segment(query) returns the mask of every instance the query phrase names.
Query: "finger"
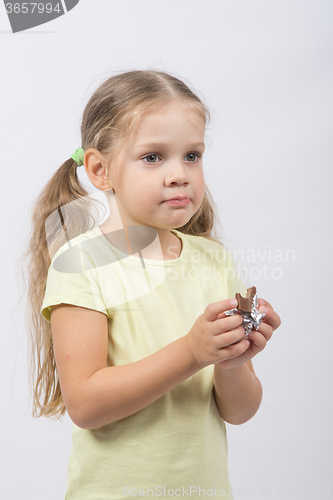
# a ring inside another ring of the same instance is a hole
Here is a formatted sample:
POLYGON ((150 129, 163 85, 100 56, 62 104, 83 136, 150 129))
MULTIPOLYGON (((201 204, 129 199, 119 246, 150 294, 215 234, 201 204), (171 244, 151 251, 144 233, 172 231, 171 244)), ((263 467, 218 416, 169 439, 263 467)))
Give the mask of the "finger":
POLYGON ((266 300, 262 298, 258 298, 258 305, 261 306, 265 306, 271 308, 273 311, 274 309, 270 303, 266 300))
POLYGON ((221 319, 217 319, 214 324, 215 328, 214 333, 216 335, 227 332, 236 328, 237 328, 242 325, 243 321, 243 317, 239 314, 235 314, 237 315, 229 316, 225 317, 221 319))
POLYGON ((236 299, 227 299, 225 300, 210 304, 207 306, 204 312, 204 316, 207 321, 215 321, 219 315, 221 313, 230 309, 237 307, 238 303, 236 299))
POLYGON ((226 333, 222 333, 216 337, 216 341, 219 348, 221 348, 229 346, 233 344, 237 343, 245 337, 245 332, 242 326, 239 327, 233 330, 227 331, 226 333))
POLYGON ((249 335, 249 339, 253 342, 257 349, 262 350, 266 347, 267 343, 267 341, 264 335, 263 335, 257 331, 253 330, 249 335))
POLYGON ((221 349, 221 358, 218 362, 224 361, 225 360, 234 358, 241 355, 242 354, 249 348, 249 342, 246 338, 240 342, 235 344, 233 344, 221 349))
MULTIPOLYGON (((273 334, 273 328, 268 324, 266 324, 262 322, 259 327, 257 331, 265 337, 266 341, 270 340, 273 334)), ((252 332, 255 331, 257 330, 252 330, 252 332)))
POLYGON ((262 320, 262 322, 267 323, 272 326, 273 330, 277 329, 281 324, 281 320, 278 314, 272 309, 265 306, 260 306, 259 311, 265 313, 265 317, 262 320))

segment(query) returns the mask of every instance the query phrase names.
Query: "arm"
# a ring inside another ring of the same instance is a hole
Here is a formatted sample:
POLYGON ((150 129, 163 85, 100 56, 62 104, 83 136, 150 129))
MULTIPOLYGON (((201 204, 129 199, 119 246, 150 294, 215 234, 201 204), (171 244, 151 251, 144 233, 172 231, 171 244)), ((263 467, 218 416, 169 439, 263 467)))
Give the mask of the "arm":
POLYGON ((232 370, 224 370, 219 364, 215 364, 214 369, 214 394, 217 406, 221 416, 226 422, 236 425, 242 424, 252 418, 257 411, 260 405, 262 397, 262 387, 259 380, 256 376, 253 369, 251 360, 232 370))
POLYGON ((146 407, 188 378, 198 370, 194 363, 192 358, 184 343, 184 339, 180 338, 149 356, 135 362, 125 365, 106 367, 97 371, 86 380, 84 401, 89 401, 89 405, 82 426, 92 429, 110 423, 128 416, 146 407))
POLYGON ((54 354, 63 398, 68 414, 77 426, 87 429, 94 429, 126 417, 144 408, 155 401, 204 367, 211 364, 224 363, 223 367, 227 368, 234 358, 238 360, 247 348, 246 342, 241 340, 244 335, 244 330, 240 325, 242 321, 238 315, 215 321, 218 314, 237 305, 235 298, 208 305, 203 313, 198 317, 188 334, 171 343, 153 354, 138 361, 124 365, 107 367, 108 337, 108 329, 107 318, 105 314, 87 308, 65 304, 56 305, 51 307, 51 322, 54 354))
POLYGON ((131 415, 149 405, 195 373, 200 369, 187 346, 185 337, 180 338, 153 354, 138 361, 125 365, 107 367, 108 328, 106 315, 100 312, 67 304, 60 304, 51 308, 51 321, 54 351, 64 402, 68 413, 75 424, 82 428, 93 429, 131 415))
MULTIPOLYGON (((221 417, 229 423, 237 425, 244 423, 253 417, 260 405, 262 397, 262 387, 260 382, 254 372, 251 359, 257 354, 265 348, 273 333, 281 324, 280 318, 269 303, 263 299, 259 299, 260 311, 266 314, 259 327, 258 331, 253 330, 249 336, 249 347, 240 355, 214 365, 214 392, 215 398, 221 417)), ((223 313, 218 317, 225 317, 223 313)))

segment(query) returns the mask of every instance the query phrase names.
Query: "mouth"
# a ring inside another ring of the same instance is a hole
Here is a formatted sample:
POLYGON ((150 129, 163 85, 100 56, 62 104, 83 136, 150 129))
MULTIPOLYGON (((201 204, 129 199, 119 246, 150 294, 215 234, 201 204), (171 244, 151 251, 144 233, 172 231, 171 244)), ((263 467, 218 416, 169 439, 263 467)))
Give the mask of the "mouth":
POLYGON ((176 206, 185 206, 189 204, 190 203, 190 199, 187 197, 175 197, 177 198, 170 199, 165 201, 166 204, 176 206))

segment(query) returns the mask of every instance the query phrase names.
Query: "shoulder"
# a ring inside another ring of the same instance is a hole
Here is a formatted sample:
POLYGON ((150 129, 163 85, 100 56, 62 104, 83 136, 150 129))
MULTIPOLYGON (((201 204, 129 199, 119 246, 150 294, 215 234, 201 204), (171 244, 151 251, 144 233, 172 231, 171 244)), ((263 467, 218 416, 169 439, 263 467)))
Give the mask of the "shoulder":
POLYGON ((101 260, 101 238, 96 225, 93 228, 84 232, 61 245, 52 258, 50 265, 54 270, 65 273, 80 273, 96 267, 96 261, 101 260))
MULTIPOLYGON (((99 232, 97 230, 97 226, 94 226, 94 227, 65 242, 65 243, 61 245, 57 251, 56 250, 55 256, 60 254, 67 250, 69 248, 81 248, 83 251, 85 248, 85 244, 89 241, 93 241, 99 236, 99 232)), ((90 245, 87 245, 87 250, 89 246, 90 245)))
MULTIPOLYGON (((49 244, 49 251, 51 255, 52 253, 51 259, 50 268, 59 257, 63 258, 67 255, 78 256, 83 253, 88 253, 89 249, 89 244, 86 242, 92 241, 97 235, 96 231, 96 227, 95 227, 61 244, 55 251, 54 247, 52 252, 52 246, 56 245, 56 243, 49 244)), ((62 240, 64 240, 64 236, 62 234, 62 240)))

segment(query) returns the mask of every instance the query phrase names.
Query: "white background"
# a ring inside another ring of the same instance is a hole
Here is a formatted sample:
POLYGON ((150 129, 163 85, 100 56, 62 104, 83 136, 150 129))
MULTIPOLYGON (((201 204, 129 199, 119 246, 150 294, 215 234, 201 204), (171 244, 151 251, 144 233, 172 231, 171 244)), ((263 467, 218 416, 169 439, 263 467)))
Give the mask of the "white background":
POLYGON ((60 18, 22 33, 12 34, 4 7, 0 5, 1 87, 1 284, 1 380, 2 398, 1 421, 1 498, 8 500, 62 500, 65 494, 67 465, 71 444, 71 422, 68 416, 61 424, 45 418, 32 419, 27 379, 27 341, 23 323, 23 302, 14 310, 21 292, 15 274, 15 266, 27 235, 30 205, 56 169, 81 145, 79 129, 84 106, 94 90, 108 77, 119 72, 135 69, 160 69, 185 79, 213 111, 204 161, 206 181, 218 206, 225 244, 245 257, 254 256, 256 261, 248 264, 249 279, 246 284, 257 286, 259 295, 270 301, 282 318, 282 325, 263 352, 252 361, 264 388, 263 404, 253 419, 240 426, 227 425, 230 475, 236 498, 329 498, 333 495, 332 472, 332 263, 332 174, 333 2, 324 0, 153 0, 95 1, 81 0, 73 10, 60 18))

